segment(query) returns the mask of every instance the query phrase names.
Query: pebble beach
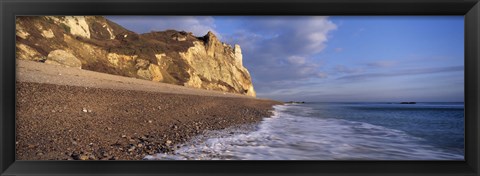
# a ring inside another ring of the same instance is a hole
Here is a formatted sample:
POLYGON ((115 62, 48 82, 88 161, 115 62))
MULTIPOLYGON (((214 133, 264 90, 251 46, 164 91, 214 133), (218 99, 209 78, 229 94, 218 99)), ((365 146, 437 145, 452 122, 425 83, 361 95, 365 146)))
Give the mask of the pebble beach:
POLYGON ((21 61, 17 63, 16 104, 16 152, 17 160, 141 160, 147 155, 172 152, 176 150, 176 145, 187 141, 193 137, 212 130, 219 130, 238 125, 258 123, 263 119, 272 115, 272 106, 281 103, 276 101, 259 99, 233 94, 189 88, 105 74, 38 63, 21 61))

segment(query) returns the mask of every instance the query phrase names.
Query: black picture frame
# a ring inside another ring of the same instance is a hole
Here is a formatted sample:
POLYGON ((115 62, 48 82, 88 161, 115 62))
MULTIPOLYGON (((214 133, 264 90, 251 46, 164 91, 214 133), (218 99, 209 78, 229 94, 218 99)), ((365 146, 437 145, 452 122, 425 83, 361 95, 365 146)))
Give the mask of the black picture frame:
POLYGON ((478 0, 314 0, 206 0, 202 1, 194 0, 83 0, 0 0, 1 19, 0 24, 1 30, 0 89, 0 126, 0 172, 2 176, 13 175, 337 175, 447 175, 478 176, 480 171, 479 103, 479 76, 480 40, 479 36, 480 24, 480 5, 478 0), (15 19, 15 15, 464 15, 465 19, 465 161, 460 161, 87 161, 15 161, 15 19))

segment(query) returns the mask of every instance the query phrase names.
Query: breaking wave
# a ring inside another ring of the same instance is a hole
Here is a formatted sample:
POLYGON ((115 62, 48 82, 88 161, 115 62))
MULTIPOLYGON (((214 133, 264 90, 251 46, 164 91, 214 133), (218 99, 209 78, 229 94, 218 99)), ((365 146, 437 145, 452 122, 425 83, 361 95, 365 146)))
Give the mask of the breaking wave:
POLYGON ((274 107, 274 116, 265 119, 257 125, 243 126, 208 132, 186 143, 180 145, 174 154, 158 154, 146 156, 146 160, 163 160, 167 159, 182 160, 463 160, 463 155, 456 154, 425 144, 424 139, 412 136, 402 131, 362 122, 351 121, 342 119, 312 117, 308 115, 315 112, 315 109, 297 105, 279 105, 274 107))

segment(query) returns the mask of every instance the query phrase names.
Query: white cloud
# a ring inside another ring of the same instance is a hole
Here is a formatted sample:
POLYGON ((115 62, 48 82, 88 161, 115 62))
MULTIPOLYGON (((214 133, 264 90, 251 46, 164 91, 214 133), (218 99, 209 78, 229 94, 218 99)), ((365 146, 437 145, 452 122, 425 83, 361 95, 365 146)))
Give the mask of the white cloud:
POLYGON ((311 55, 320 52, 325 48, 325 44, 328 40, 328 33, 337 28, 337 26, 325 16, 315 16, 311 17, 252 17, 248 19, 248 23, 244 27, 248 29, 248 32, 261 34, 265 36, 266 44, 273 45, 281 44, 281 46, 275 46, 284 49, 284 51, 291 52, 291 55, 311 55), (278 42, 280 43, 273 43, 278 42))
POLYGON ((382 60, 384 61, 379 61, 368 63, 367 62, 367 66, 374 67, 385 68, 393 66, 397 64, 398 63, 394 61, 382 60))
POLYGON ((295 56, 291 56, 287 58, 288 62, 292 64, 299 65, 305 64, 306 60, 306 58, 305 57, 295 56))
POLYGON ((306 44, 306 49, 311 50, 312 53, 317 53, 321 51, 325 48, 325 44, 328 40, 327 36, 330 31, 334 30, 338 27, 326 17, 321 17, 311 17, 304 20, 300 20, 296 25, 300 25, 297 31, 297 37, 300 36, 299 39, 309 41, 306 44))
POLYGON ((324 50, 329 37, 329 33, 338 27, 327 17, 321 16, 315 16, 313 17, 248 17, 240 18, 245 22, 241 30, 225 35, 228 43, 232 44, 236 43, 242 46, 244 57, 244 63, 253 75, 260 81, 295 80, 307 78, 323 78, 327 75, 319 71, 321 64, 313 56, 324 50))
POLYGON ((337 65, 336 67, 335 65, 334 72, 339 73, 348 73, 346 74, 358 73, 363 72, 363 69, 361 68, 350 68, 344 65, 337 65))
POLYGON ((328 76, 328 74, 324 72, 319 72, 318 74, 317 72, 317 77, 320 78, 327 78, 328 76))

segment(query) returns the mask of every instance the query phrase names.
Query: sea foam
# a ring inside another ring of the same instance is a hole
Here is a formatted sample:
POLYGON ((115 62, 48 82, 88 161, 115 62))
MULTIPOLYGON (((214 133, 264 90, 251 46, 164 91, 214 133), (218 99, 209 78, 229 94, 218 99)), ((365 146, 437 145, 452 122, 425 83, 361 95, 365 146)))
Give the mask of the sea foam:
POLYGON ((266 118, 257 125, 234 127, 223 130, 211 131, 188 142, 180 145, 179 149, 173 154, 157 154, 148 156, 144 159, 153 160, 173 159, 178 160, 463 160, 463 156, 446 152, 440 149, 422 143, 423 139, 409 135, 405 132, 367 123, 331 118, 325 118, 309 117, 310 114, 315 113, 314 109, 297 105, 279 105, 274 107, 273 116, 266 118))

